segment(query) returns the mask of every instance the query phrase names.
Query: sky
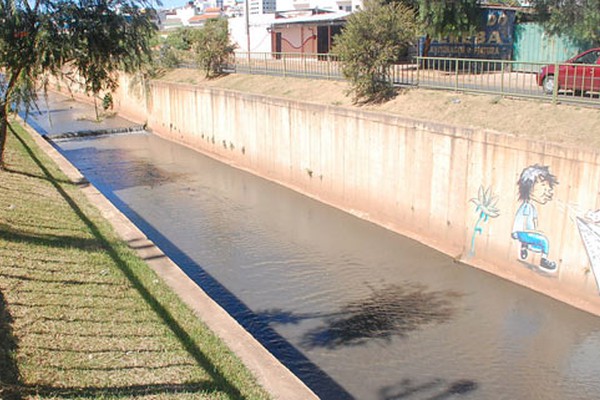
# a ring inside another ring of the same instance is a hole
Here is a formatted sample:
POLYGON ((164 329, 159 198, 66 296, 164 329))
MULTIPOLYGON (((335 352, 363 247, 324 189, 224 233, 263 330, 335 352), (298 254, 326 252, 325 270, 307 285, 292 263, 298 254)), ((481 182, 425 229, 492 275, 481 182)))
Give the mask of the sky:
POLYGON ((155 4, 155 8, 162 8, 166 9, 184 6, 189 1, 187 0, 162 0, 163 5, 160 7, 155 4))

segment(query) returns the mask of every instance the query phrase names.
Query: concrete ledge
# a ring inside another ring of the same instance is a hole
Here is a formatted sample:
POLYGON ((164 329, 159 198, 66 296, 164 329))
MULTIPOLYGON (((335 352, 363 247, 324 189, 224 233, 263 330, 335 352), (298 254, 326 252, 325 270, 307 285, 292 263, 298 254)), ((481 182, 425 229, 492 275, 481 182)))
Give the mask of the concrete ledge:
MULTIPOLYGON (((258 342, 200 288, 168 257, 153 243, 98 190, 91 184, 81 185, 81 190, 89 201, 93 204, 110 223, 121 238, 127 242, 130 246, 194 312, 241 360, 256 378, 260 385, 264 387, 275 399, 298 400, 319 399, 316 395, 258 342)), ((85 177, 49 143, 31 127, 21 120, 20 122, 25 128, 39 147, 53 160, 73 183, 85 182, 85 177)))

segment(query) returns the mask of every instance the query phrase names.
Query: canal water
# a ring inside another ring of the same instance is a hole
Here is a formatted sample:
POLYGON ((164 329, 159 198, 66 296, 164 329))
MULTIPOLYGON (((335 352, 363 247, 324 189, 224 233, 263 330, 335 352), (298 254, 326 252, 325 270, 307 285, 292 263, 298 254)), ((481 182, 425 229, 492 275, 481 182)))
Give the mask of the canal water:
MULTIPOLYGON (((55 145, 78 169, 168 254, 182 269, 323 399, 593 399, 600 398, 600 319, 453 260, 425 246, 265 180, 226 165, 148 133, 141 133, 55 141, 55 145)), ((46 123, 42 113, 34 118, 40 128, 46 123)))

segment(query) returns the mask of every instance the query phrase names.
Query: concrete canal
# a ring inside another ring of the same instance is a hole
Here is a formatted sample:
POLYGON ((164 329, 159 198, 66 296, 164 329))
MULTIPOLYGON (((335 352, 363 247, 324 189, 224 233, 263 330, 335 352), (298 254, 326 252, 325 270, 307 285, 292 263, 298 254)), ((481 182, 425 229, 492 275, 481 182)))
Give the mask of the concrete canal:
MULTIPOLYGON (((226 165, 145 132, 56 140, 55 145, 95 185, 172 258, 187 274, 323 399, 585 399, 600 398, 600 319, 453 260, 422 245, 272 183, 226 165)), ((44 112, 34 122, 43 130, 46 119, 44 112)), ((53 131, 71 131, 68 121, 61 128, 54 124, 53 131)), ((60 101, 49 106, 60 107, 60 101)))

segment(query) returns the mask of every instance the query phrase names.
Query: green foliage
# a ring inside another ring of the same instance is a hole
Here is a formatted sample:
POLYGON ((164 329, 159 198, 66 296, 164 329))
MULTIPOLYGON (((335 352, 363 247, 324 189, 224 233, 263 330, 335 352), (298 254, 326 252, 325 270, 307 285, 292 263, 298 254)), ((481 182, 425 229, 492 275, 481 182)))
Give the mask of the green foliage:
POLYGON ((119 71, 132 72, 138 69, 148 61, 150 56, 149 40, 156 29, 150 19, 151 13, 145 0, 0 0, 0 68, 3 72, 3 89, 0 94, 0 168, 2 168, 9 104, 31 105, 36 99, 39 88, 45 88, 49 75, 64 76, 67 70, 73 79, 77 78, 83 85, 86 92, 96 95, 105 90, 114 90, 117 85, 117 75, 119 71))
POLYGON ((111 93, 110 92, 105 94, 102 100, 102 106, 104 111, 106 111, 113 108, 113 98, 111 93))
POLYGON ((379 0, 366 0, 364 10, 351 15, 342 33, 336 37, 333 52, 339 55, 342 63, 342 73, 350 81, 351 91, 355 102, 381 102, 393 97, 394 91, 390 78, 390 67, 406 49, 415 38, 417 29, 413 10, 405 5, 398 3, 385 3, 379 0))
POLYGON ((421 25, 427 35, 436 38, 451 35, 461 35, 467 33, 473 33, 481 19, 481 11, 478 5, 479 0, 460 0, 452 1, 430 0, 417 0, 418 6, 418 18, 421 25))
POLYGON ((234 52, 235 46, 230 43, 228 29, 228 23, 226 19, 209 19, 203 28, 194 31, 192 38, 192 49, 196 56, 200 68, 204 70, 207 78, 213 78, 223 74, 223 68, 229 57, 234 52))
POLYGON ((533 4, 542 22, 549 33, 565 35, 577 43, 595 46, 600 45, 600 0, 534 0, 533 4))
POLYGON ((177 50, 171 46, 167 44, 160 47, 159 54, 155 62, 157 67, 170 69, 180 67, 181 61, 177 53, 177 50))
POLYGON ((165 40, 165 44, 179 50, 189 51, 192 47, 193 39, 195 35, 195 31, 191 28, 185 27, 187 28, 179 28, 173 32, 169 34, 165 40))
MULTIPOLYGON (((481 20, 481 10, 479 6, 480 1, 476 0, 455 0, 451 1, 433 0, 387 0, 387 2, 393 2, 402 4, 413 9, 417 15, 417 19, 421 26, 422 31, 429 36, 436 38, 451 35, 456 35, 469 34, 474 32, 481 20)), ((518 4, 517 0, 503 0, 494 2, 496 4, 503 4, 509 6, 513 6, 518 4)))

